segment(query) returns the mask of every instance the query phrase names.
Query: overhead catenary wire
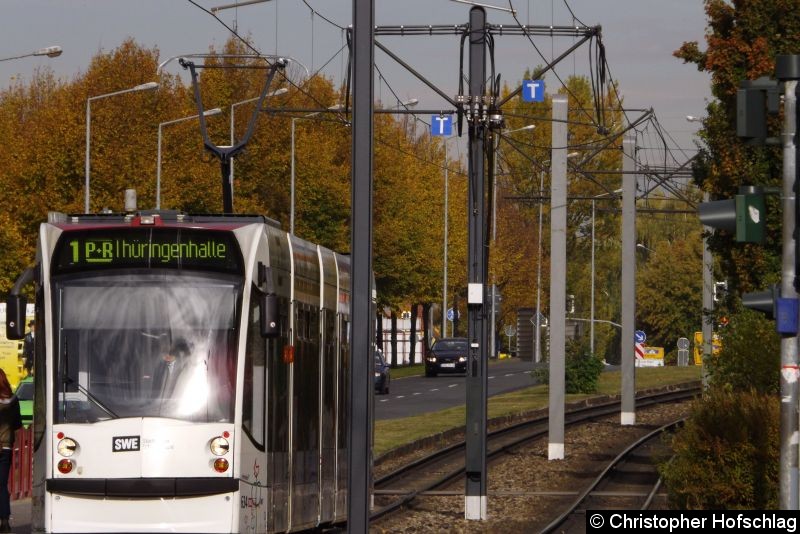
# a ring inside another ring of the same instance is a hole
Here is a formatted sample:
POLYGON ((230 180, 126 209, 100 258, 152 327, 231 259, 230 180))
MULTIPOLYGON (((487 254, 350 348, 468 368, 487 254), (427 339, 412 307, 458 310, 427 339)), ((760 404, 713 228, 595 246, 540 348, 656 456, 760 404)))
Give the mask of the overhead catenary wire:
MULTIPOLYGON (((237 31, 232 28, 222 20, 214 13, 199 4, 194 0, 186 0, 192 5, 206 13, 213 18, 224 27, 246 47, 259 56, 264 56, 261 52, 246 39, 239 35, 237 31)), ((326 107, 325 104, 318 100, 316 96, 309 92, 289 78, 285 73, 279 71, 279 75, 289 84, 321 107, 326 107)), ((312 78, 310 77, 306 81, 306 83, 312 78)), ((348 121, 344 120, 341 122, 345 123, 348 121)))

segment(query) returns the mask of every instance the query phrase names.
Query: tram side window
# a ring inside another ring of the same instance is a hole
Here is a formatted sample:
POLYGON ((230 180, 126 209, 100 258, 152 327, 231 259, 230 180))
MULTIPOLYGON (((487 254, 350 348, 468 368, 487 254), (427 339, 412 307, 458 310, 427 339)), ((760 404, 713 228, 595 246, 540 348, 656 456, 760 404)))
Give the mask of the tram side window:
POLYGON ((244 368, 243 403, 242 425, 245 431, 259 448, 263 448, 265 442, 264 423, 264 412, 266 384, 266 343, 260 332, 260 292, 255 286, 251 294, 244 368))

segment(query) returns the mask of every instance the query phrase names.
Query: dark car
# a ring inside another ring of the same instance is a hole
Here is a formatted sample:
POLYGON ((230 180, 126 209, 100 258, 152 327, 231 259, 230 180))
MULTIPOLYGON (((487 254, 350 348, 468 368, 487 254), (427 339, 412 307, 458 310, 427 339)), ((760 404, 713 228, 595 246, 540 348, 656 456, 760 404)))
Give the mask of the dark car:
POLYGON ((425 370, 426 376, 431 377, 435 376, 439 373, 466 373, 467 366, 468 346, 467 338, 443 338, 434 343, 426 359, 425 366, 425 370))
POLYGON ((374 379, 375 391, 379 394, 388 394, 390 385, 390 368, 384 359, 383 352, 379 349, 375 348, 374 352, 375 370, 374 379))

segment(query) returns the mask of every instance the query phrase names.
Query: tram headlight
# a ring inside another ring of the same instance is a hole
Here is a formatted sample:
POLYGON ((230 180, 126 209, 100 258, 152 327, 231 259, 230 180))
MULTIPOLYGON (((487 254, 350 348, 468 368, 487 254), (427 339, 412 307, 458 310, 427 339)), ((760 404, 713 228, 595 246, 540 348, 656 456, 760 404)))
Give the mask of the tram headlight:
POLYGON ((77 444, 72 438, 65 437, 59 441, 57 448, 58 454, 64 457, 69 457, 73 455, 77 448, 77 444))
POLYGON ((223 473, 228 470, 229 464, 228 460, 224 458, 216 458, 213 464, 214 470, 219 473, 223 473))
POLYGON ((229 449, 229 444, 228 440, 223 437, 217 437, 210 441, 210 449, 213 454, 217 456, 222 456, 228 453, 229 449))
POLYGON ((60 473, 65 474, 69 474, 72 470, 74 465, 72 461, 63 457, 58 463, 57 467, 60 473))

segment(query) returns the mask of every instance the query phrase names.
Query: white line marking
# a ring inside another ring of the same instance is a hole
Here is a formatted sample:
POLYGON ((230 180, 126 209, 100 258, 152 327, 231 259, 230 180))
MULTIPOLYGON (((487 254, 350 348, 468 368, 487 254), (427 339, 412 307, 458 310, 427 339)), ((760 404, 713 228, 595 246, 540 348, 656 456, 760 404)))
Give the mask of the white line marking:
POLYGON ((494 376, 489 376, 488 379, 493 379, 496 377, 494 376))
POLYGON ((514 376, 514 373, 510 373, 508 374, 503 375, 506 377, 514 376))
POLYGON ((381 399, 380 402, 386 402, 390 399, 381 399))
POLYGON ((434 389, 430 389, 429 391, 434 392, 440 390, 437 388, 432 388, 434 389))
POLYGON ((447 387, 450 388, 456 387, 459 385, 457 384, 452 384, 447 387))
POLYGON ((423 393, 419 392, 416 392, 412 394, 415 396, 420 395, 423 393))
POLYGON ((401 395, 396 397, 397 399, 401 399, 405 397, 404 395, 401 395))

